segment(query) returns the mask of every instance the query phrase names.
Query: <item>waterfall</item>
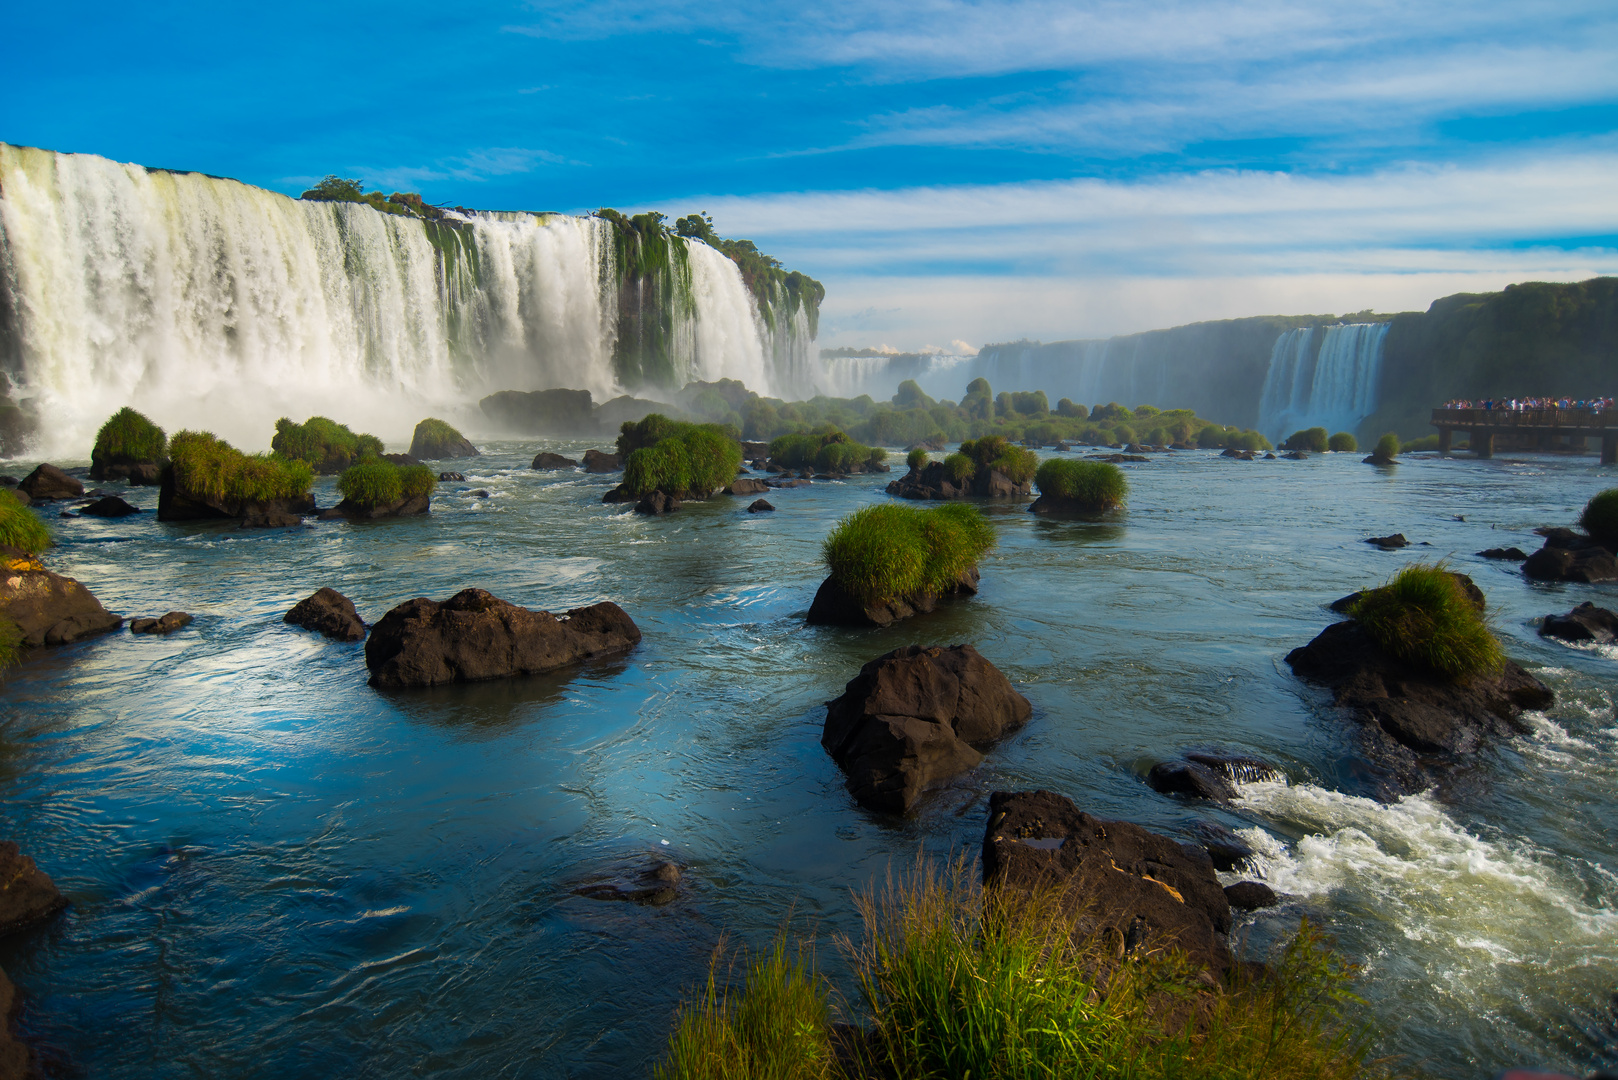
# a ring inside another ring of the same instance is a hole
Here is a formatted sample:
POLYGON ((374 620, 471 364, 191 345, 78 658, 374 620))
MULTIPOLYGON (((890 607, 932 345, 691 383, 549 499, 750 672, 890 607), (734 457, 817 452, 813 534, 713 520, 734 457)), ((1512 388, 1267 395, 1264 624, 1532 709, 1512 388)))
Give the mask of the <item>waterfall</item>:
POLYGON ((103 419, 130 404, 170 430, 203 426, 246 448, 264 448, 276 417, 324 414, 398 442, 426 414, 480 428, 479 398, 499 389, 587 388, 598 401, 624 393, 655 395, 696 379, 735 378, 764 395, 794 395, 812 383, 809 358, 815 315, 775 281, 755 296, 735 263, 702 242, 661 236, 660 260, 631 259, 649 248, 612 221, 558 214, 449 213, 437 221, 380 212, 365 204, 299 201, 237 181, 0 144, 0 403, 8 397, 38 416, 40 452, 83 457, 103 419))
POLYGON ((1273 347, 1260 401, 1259 430, 1277 443, 1296 430, 1319 426, 1330 432, 1352 431, 1376 410, 1384 342, 1389 326, 1387 322, 1332 325, 1319 335, 1315 327, 1293 329, 1279 335, 1273 347))

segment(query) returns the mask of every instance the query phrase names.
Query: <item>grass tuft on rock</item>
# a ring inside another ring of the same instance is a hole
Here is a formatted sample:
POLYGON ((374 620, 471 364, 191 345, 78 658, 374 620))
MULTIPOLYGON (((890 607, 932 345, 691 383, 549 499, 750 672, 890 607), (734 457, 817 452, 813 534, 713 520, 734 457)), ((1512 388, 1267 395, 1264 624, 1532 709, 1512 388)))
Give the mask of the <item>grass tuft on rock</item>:
POLYGON ((99 429, 92 453, 92 464, 154 462, 163 459, 167 446, 167 439, 164 431, 144 415, 127 406, 114 413, 99 429))
POLYGON ((883 464, 888 452, 880 447, 869 447, 853 441, 846 433, 834 427, 828 427, 819 431, 787 434, 772 440, 769 447, 769 456, 772 463, 787 470, 810 468, 826 473, 843 473, 883 464))
POLYGON ((237 501, 259 503, 305 497, 313 482, 314 471, 307 461, 290 459, 277 455, 247 455, 208 432, 181 431, 170 440, 169 449, 176 491, 190 497, 218 502, 237 501))
POLYGON ((1392 432, 1388 432, 1378 439, 1374 449, 1374 455, 1391 459, 1397 457, 1401 448, 1398 436, 1392 432))
POLYGON ((1013 445, 1001 436, 987 436, 981 439, 962 442, 959 452, 972 460, 979 468, 998 470, 1014 483, 1024 483, 1034 478, 1038 465, 1038 458, 1032 451, 1013 445))
POLYGON ((1328 449, 1332 452, 1352 452, 1357 451, 1358 447, 1357 441, 1354 435, 1348 432, 1339 432, 1330 436, 1328 443, 1328 449))
POLYGON ((718 425, 698 425, 668 420, 659 414, 653 414, 638 423, 626 423, 619 439, 620 450, 629 449, 624 464, 623 489, 637 498, 659 490, 676 499, 705 498, 734 481, 742 462, 742 446, 718 425))
POLYGON ((1329 448, 1330 440, 1325 427, 1315 427, 1294 432, 1283 442, 1281 449, 1291 451, 1326 452, 1329 448))
POLYGON ((271 443, 272 450, 285 458, 307 462, 320 475, 336 474, 367 457, 379 457, 384 451, 383 441, 372 435, 355 433, 346 426, 324 417, 315 416, 300 425, 284 417, 277 421, 271 443))
POLYGON ((1581 514, 1579 524, 1592 538, 1605 545, 1618 545, 1618 488, 1602 491, 1590 499, 1581 514))
POLYGON ((436 460, 444 457, 447 451, 458 448, 465 440, 461 433, 447 422, 436 418, 426 418, 417 424, 413 432, 410 454, 415 457, 436 460))
POLYGON ((426 465, 399 466, 385 460, 368 460, 352 466, 342 473, 337 482, 338 491, 346 501, 368 509, 396 503, 403 499, 430 495, 436 486, 437 478, 426 465))
POLYGON ((909 451, 906 458, 907 467, 912 470, 918 470, 926 466, 930 460, 930 456, 926 450, 917 448, 909 451))
POLYGON ((995 544, 994 528, 976 507, 953 502, 930 510, 898 504, 879 504, 862 508, 842 519, 823 543, 823 558, 833 580, 846 592, 868 607, 924 595, 941 596, 953 589, 962 573, 976 564, 995 544))
POLYGON ((1497 675, 1503 668, 1505 656, 1482 611, 1465 593, 1456 578, 1442 563, 1416 562, 1403 567, 1384 586, 1366 591, 1348 612, 1386 652, 1406 662, 1456 680, 1475 675, 1497 675))
POLYGON ((0 544, 20 549, 31 554, 37 554, 51 545, 52 539, 49 529, 43 520, 6 489, 0 489, 0 544))
POLYGON ((790 961, 782 939, 749 966, 744 986, 719 990, 712 966, 706 989, 683 1007, 657 1080, 713 1080, 884 1077, 903 1080, 967 1077, 977 1080, 1030 1080, 1059 1077, 1113 1077, 1134 1080, 1344 1080, 1382 1074, 1366 1062, 1371 1039, 1352 1011, 1360 1002, 1349 989, 1356 970, 1333 952, 1324 936, 1307 923, 1272 958, 1268 976, 1215 985, 1174 950, 1144 949, 1120 963, 1115 942, 1088 931, 1084 911, 1053 887, 1031 892, 981 887, 968 859, 939 868, 920 860, 913 875, 856 897, 863 924, 860 942, 840 941, 858 983, 859 1003, 845 1018, 811 963, 790 961))
POLYGON ((27 649, 24 640, 25 636, 21 628, 10 618, 0 613, 0 673, 19 664, 27 649))
POLYGON ((1041 463, 1035 475, 1035 483, 1043 495, 1069 502, 1086 511, 1099 512, 1115 509, 1123 504, 1128 488, 1127 481, 1121 469, 1108 462, 1052 458, 1041 463))

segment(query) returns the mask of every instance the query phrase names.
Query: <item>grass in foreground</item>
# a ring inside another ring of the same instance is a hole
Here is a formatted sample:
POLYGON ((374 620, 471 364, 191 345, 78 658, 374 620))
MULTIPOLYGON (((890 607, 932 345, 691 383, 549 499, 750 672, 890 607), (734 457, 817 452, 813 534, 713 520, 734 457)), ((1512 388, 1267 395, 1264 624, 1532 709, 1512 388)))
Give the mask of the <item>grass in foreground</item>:
POLYGON ((117 463, 156 462, 164 456, 167 446, 167 440, 164 431, 144 415, 126 406, 109 418, 98 431, 92 454, 92 463, 117 463))
POLYGON ((300 498, 307 494, 313 482, 313 469, 306 461, 289 459, 276 455, 247 455, 208 432, 180 431, 168 444, 176 490, 183 495, 218 502, 242 501, 259 503, 282 499, 300 498))
POLYGON ((1479 674, 1498 674, 1503 668, 1505 654, 1481 611, 1465 594, 1454 577, 1441 563, 1417 563, 1404 566, 1384 586, 1366 591, 1349 612, 1388 653, 1400 659, 1456 680, 1479 674))
POLYGON ((1081 914, 1057 891, 984 890, 976 881, 975 864, 963 859, 940 869, 922 860, 908 879, 857 897, 864 928, 860 943, 841 942, 860 988, 856 1020, 865 1034, 836 1055, 833 999, 810 963, 788 961, 783 938, 750 966, 744 987, 719 988, 712 967, 706 989, 682 1009, 658 1080, 758 1077, 1028 1080, 1076 1076, 1135 1080, 1347 1080, 1380 1072, 1365 1065, 1369 1033, 1349 1015, 1357 1001, 1348 988, 1354 973, 1308 923, 1272 961, 1268 977, 1212 988, 1175 951, 1147 949, 1122 960, 1114 942, 1083 936, 1081 914))
POLYGON ((868 607, 924 595, 940 596, 952 589, 963 571, 975 565, 995 544, 994 528, 976 507, 951 502, 929 510, 900 504, 878 504, 862 508, 842 519, 823 543, 823 557, 830 574, 840 587, 868 607))
POLYGON ((8 490, 0 489, 0 544, 20 549, 31 554, 37 554, 52 544, 52 537, 46 524, 8 490))
POLYGON ((350 467, 341 474, 337 484, 339 492, 347 502, 368 508, 394 503, 406 498, 430 495, 436 486, 437 478, 426 465, 399 466, 385 460, 367 460, 350 467))
POLYGON ((1035 483, 1043 495, 1068 501, 1087 511, 1100 512, 1115 509, 1123 504, 1128 488, 1127 481, 1121 469, 1108 462, 1052 458, 1041 463, 1035 475, 1035 483))
POLYGON ((1579 523, 1591 537, 1604 544, 1618 544, 1618 488, 1604 490, 1590 499, 1582 512, 1579 523))

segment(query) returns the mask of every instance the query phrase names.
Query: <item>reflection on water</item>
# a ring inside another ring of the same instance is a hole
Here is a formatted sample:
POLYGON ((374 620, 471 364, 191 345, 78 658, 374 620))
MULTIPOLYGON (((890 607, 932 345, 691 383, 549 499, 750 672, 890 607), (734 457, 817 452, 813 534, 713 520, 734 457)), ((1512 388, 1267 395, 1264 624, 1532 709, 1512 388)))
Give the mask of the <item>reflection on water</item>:
POLYGON ((498 444, 442 488, 430 518, 258 532, 134 519, 58 521, 54 561, 126 616, 188 610, 198 620, 169 639, 116 636, 34 657, 6 682, 0 706, 0 791, 7 827, 75 901, 50 929, 0 944, 0 963, 27 992, 26 1030, 65 1073, 100 1077, 361 1075, 608 1077, 641 1074, 659 1050, 681 990, 698 979, 722 930, 762 943, 791 912, 827 936, 858 930, 848 891, 929 849, 975 848, 988 791, 1039 786, 1067 793, 1086 809, 1189 838, 1199 818, 1245 830, 1262 852, 1259 871, 1295 899, 1247 921, 1252 946, 1285 934, 1306 913, 1368 970, 1362 991, 1385 1026, 1384 1051, 1419 1059, 1433 1076, 1474 1078, 1519 1061, 1575 1069, 1613 1060, 1598 1036, 1618 970, 1618 823, 1613 654, 1540 640, 1534 620, 1587 599, 1612 606, 1612 587, 1526 584, 1515 567, 1473 558, 1483 547, 1535 545, 1534 526, 1567 522, 1612 476, 1588 460, 1407 461, 1396 470, 1366 469, 1355 454, 1256 464, 1185 453, 1130 467, 1130 508, 1098 521, 1047 519, 1016 503, 989 508, 1001 543, 982 565, 982 592, 888 629, 807 628, 801 621, 821 577, 819 542, 840 515, 884 496, 882 475, 773 493, 777 513, 751 516, 727 497, 652 519, 598 501, 614 478, 528 470, 539 448, 579 455, 584 445, 498 444), (1332 618, 1321 605, 1429 556, 1448 556, 1483 587, 1510 652, 1554 685, 1560 701, 1527 738, 1486 752, 1444 791, 1385 805, 1363 798, 1371 782, 1324 694, 1295 682, 1281 658, 1332 618), (1034 701, 1033 721, 909 819, 878 818, 855 806, 818 742, 825 705, 866 661, 898 645, 972 642, 1034 701), (370 622, 402 600, 480 586, 516 603, 555 611, 611 598, 637 619, 645 640, 631 656, 533 679, 384 695, 367 687, 362 646, 336 644, 281 623, 289 606, 325 584, 346 593, 370 622), (1278 761, 1290 780, 1250 786, 1230 809, 1199 807, 1155 795, 1140 779, 1150 762, 1209 745, 1278 761), (662 908, 598 901, 572 889, 657 851, 682 867, 681 899, 662 908), (1432 545, 1382 553, 1361 541, 1397 530, 1432 545))

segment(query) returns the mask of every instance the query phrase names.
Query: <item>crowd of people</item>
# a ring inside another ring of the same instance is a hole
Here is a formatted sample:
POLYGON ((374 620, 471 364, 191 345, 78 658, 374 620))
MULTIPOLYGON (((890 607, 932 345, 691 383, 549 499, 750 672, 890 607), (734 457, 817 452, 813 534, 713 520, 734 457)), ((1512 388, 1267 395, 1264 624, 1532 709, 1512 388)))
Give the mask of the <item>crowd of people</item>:
POLYGON ((1446 402, 1444 409, 1466 410, 1496 410, 1517 412, 1550 409, 1574 409, 1602 411, 1613 409, 1616 401, 1613 397, 1605 397, 1588 399, 1554 398, 1537 398, 1487 399, 1476 401, 1457 399, 1446 402))

